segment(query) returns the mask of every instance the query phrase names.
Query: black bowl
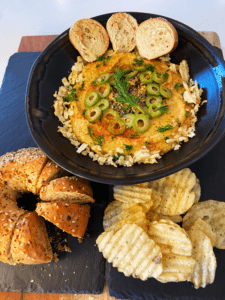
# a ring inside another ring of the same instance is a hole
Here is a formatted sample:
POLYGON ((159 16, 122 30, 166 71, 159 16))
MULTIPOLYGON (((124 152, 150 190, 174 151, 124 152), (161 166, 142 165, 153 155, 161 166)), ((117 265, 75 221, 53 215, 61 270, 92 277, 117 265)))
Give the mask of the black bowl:
MULTIPOLYGON (((165 18, 174 25, 178 32, 179 38, 179 44, 175 51, 171 54, 171 61, 178 64, 184 59, 188 62, 191 78, 197 81, 200 86, 203 90, 202 98, 209 101, 201 107, 198 113, 198 120, 196 126, 196 136, 187 143, 183 143, 178 151, 171 151, 166 154, 155 165, 145 164, 136 164, 131 167, 120 167, 116 168, 112 166, 100 165, 89 157, 77 153, 75 147, 56 130, 61 125, 54 113, 52 105, 54 100, 53 94, 62 85, 61 81, 63 77, 68 77, 72 66, 76 60, 78 53, 71 44, 68 37, 69 29, 64 32, 48 45, 35 62, 31 71, 27 90, 26 103, 27 120, 32 135, 37 144, 46 154, 50 158, 63 168, 72 173, 93 181, 110 184, 131 184, 154 180, 174 173, 198 160, 211 150, 219 141, 223 137, 225 130, 225 65, 222 57, 218 50, 214 47, 203 37, 197 32, 184 24, 169 18, 165 18)), ((151 17, 162 17, 162 16, 144 13, 137 13, 129 12, 140 23, 151 17)), ((108 19, 112 14, 106 14, 92 18, 105 26, 108 19)))

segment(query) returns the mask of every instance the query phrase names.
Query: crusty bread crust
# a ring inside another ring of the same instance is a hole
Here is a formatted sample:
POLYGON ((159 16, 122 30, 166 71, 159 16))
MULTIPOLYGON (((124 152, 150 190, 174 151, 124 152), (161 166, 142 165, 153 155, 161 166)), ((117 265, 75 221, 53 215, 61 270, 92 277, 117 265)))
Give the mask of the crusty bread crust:
POLYGON ((174 26, 164 18, 150 18, 140 24, 137 30, 136 37, 137 48, 141 56, 150 60, 154 59, 174 51, 178 44, 178 34, 174 26))
POLYGON ((86 204, 82 205, 76 203, 48 202, 42 203, 37 204, 36 212, 50 222, 54 223, 58 227, 75 237, 83 237, 87 227, 90 213, 90 206, 86 204))
POLYGON ((48 184, 42 187, 40 191, 40 199, 43 201, 54 201, 61 202, 86 203, 90 202, 92 203, 94 202, 92 189, 88 181, 82 178, 75 176, 70 177, 66 176, 67 177, 56 178, 58 179, 53 180, 48 184))
POLYGON ((69 174, 66 170, 63 169, 55 163, 53 161, 49 160, 44 167, 38 179, 37 186, 37 193, 39 193, 41 188, 46 184, 55 179, 69 174))
POLYGON ((43 218, 39 217, 35 211, 31 212, 28 212, 21 216, 19 220, 16 225, 13 236, 11 246, 11 252, 14 263, 33 264, 38 264, 50 262, 53 258, 52 248, 49 241, 45 224, 43 218))
POLYGON ((107 31, 109 35, 112 46, 114 51, 117 51, 117 53, 126 53, 130 52, 135 48, 136 44, 136 33, 138 26, 138 24, 135 18, 129 14, 122 12, 118 12, 120 13, 113 14, 108 20, 106 26, 107 31))
POLYGON ((37 148, 25 148, 19 150, 15 152, 7 153, 0 157, 0 172, 1 178, 7 182, 9 186, 17 191, 22 192, 26 192, 28 191, 36 194, 36 186, 38 178, 47 161, 47 158, 41 150, 37 148))
POLYGON ((91 62, 96 61, 97 57, 103 55, 106 51, 109 45, 109 38, 107 32, 103 26, 98 22, 92 19, 82 19, 73 24, 74 25, 70 28, 69 35, 69 39, 73 46, 77 49, 80 54, 86 61, 91 62))

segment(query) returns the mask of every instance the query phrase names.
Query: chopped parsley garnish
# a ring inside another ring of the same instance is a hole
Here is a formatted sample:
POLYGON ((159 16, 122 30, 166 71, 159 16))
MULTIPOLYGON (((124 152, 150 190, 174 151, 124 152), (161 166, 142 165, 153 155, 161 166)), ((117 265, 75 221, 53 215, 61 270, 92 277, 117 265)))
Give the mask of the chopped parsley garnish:
POLYGON ((152 71, 152 73, 155 69, 155 67, 151 64, 145 64, 146 71, 147 70, 152 71))
POLYGON ((136 57, 134 60, 137 65, 141 66, 142 65, 144 61, 142 60, 138 60, 136 57))
POLYGON ((95 80, 91 82, 93 85, 96 85, 96 80, 95 80))
POLYGON ((129 134, 131 135, 127 138, 133 138, 139 136, 139 134, 129 134))
POLYGON ((119 160, 119 159, 121 156, 124 156, 123 154, 120 154, 120 153, 116 153, 116 155, 113 155, 113 160, 115 160, 116 161, 119 160), (117 155, 117 156, 116 156, 117 155))
POLYGON ((63 96, 63 101, 65 102, 69 102, 76 101, 77 100, 76 89, 71 89, 70 94, 67 96, 63 96))
POLYGON ((99 56, 98 58, 97 56, 97 61, 102 62, 104 66, 105 64, 106 66, 106 62, 111 59, 111 56, 106 56, 108 57, 103 56, 99 56))
POLYGON ((145 141, 145 145, 151 145, 151 143, 147 141, 145 141))
POLYGON ((84 90, 84 85, 85 81, 82 81, 81 87, 78 88, 78 90, 84 90))
POLYGON ((122 104, 128 104, 128 108, 134 107, 139 109, 143 114, 144 112, 142 109, 138 104, 140 97, 136 97, 133 95, 129 94, 127 90, 129 85, 128 81, 129 79, 128 77, 124 77, 125 71, 122 70, 118 70, 114 72, 115 83, 115 87, 117 90, 119 94, 119 97, 115 98, 116 101, 122 104))
POLYGON ((169 106, 170 105, 164 105, 166 106, 161 106, 157 108, 157 110, 163 113, 167 113, 169 106))
POLYGON ((169 124, 167 124, 167 125, 159 127, 158 126, 157 132, 165 132, 165 131, 173 129, 173 126, 169 124))
POLYGON ((170 139, 166 136, 163 138, 166 140, 170 139))
POLYGON ((188 112, 187 110, 185 115, 187 119, 189 116, 189 111, 188 112))
POLYGON ((83 114, 84 116, 87 110, 86 107, 83 111, 83 114))
POLYGON ((89 134, 93 140, 95 142, 92 144, 97 145, 98 145, 102 146, 104 139, 104 137, 102 136, 97 137, 93 136, 93 132, 89 124, 88 129, 89 132, 86 134, 89 134))
POLYGON ((95 66, 97 67, 96 68, 100 67, 100 64, 99 64, 95 66))
MULTIPOLYGON (((179 87, 182 87, 184 85, 180 83, 176 83, 174 86, 175 89, 178 89, 179 87)), ((182 93, 182 94, 184 94, 182 93)), ((182 96, 183 96, 183 95, 182 96)))
POLYGON ((192 104, 187 102, 185 103, 189 106, 192 104))
POLYGON ((164 74, 163 72, 163 76, 162 74, 164 81, 166 81, 169 75, 166 71, 164 74))
POLYGON ((179 128, 181 125, 181 121, 180 123, 178 118, 177 117, 175 121, 177 122, 179 128))
POLYGON ((113 140, 115 137, 116 136, 111 136, 111 140, 113 140))
POLYGON ((124 144, 125 148, 125 151, 129 152, 128 153, 129 155, 132 149, 133 151, 133 146, 131 145, 124 144))

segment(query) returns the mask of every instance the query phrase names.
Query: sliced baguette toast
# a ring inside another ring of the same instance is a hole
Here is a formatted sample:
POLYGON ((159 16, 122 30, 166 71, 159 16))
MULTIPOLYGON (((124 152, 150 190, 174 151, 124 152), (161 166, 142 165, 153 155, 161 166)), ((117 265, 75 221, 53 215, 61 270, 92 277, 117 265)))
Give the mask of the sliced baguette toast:
POLYGON ((106 26, 107 31, 109 35, 112 46, 114 51, 117 51, 117 53, 126 53, 130 52, 135 48, 136 44, 136 33, 138 26, 136 19, 129 14, 122 12, 118 12, 120 13, 113 14, 108 20, 106 26))
POLYGON ((140 24, 137 30, 136 34, 136 38, 137 48, 141 56, 142 57, 150 60, 155 59, 166 54, 168 54, 175 50, 178 44, 178 34, 174 26, 169 22, 165 19, 161 18, 150 18, 140 24))
POLYGON ((106 51, 109 45, 109 38, 107 32, 103 26, 98 22, 92 19, 82 19, 73 24, 74 25, 70 28, 69 35, 69 39, 72 44, 78 51, 83 58, 88 62, 92 62, 96 60, 98 56, 102 56, 106 51))

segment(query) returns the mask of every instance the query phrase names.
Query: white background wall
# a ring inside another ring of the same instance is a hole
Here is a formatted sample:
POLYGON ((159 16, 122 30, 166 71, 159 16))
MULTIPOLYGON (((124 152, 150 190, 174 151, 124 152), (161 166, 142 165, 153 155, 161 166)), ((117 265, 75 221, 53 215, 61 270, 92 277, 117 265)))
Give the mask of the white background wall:
POLYGON ((133 11, 157 14, 174 19, 186 24, 196 30, 203 31, 214 31, 218 33, 224 51, 225 49, 225 0, 206 0, 204 1, 196 0, 105 0, 14 0, 0 0, 0 87, 2 82, 3 76, 10 56, 17 51, 22 36, 35 35, 59 34, 70 27, 76 21, 82 18, 88 18, 102 14, 113 12, 125 11, 129 12, 133 11))

